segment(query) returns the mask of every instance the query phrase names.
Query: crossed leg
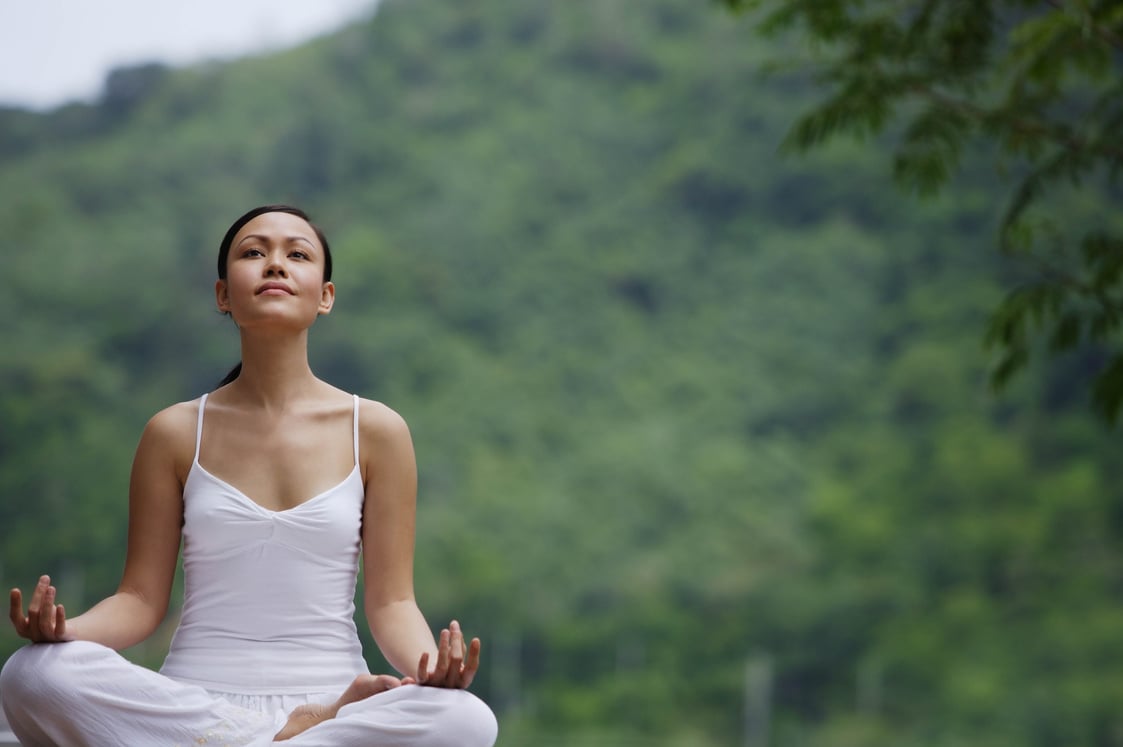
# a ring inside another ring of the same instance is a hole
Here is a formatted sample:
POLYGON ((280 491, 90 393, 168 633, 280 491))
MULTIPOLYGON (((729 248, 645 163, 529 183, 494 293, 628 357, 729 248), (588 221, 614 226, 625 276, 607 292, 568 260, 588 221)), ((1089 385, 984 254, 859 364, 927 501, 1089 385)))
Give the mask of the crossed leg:
POLYGON ((487 705, 467 691, 406 684, 389 675, 363 675, 355 679, 334 702, 321 706, 299 706, 287 717, 243 709, 197 686, 184 684, 126 661, 116 652, 95 643, 75 642, 24 646, 5 663, 0 679, 4 709, 21 743, 35 747, 84 747, 107 744, 141 744, 165 747, 188 744, 219 744, 263 747, 281 740, 293 747, 492 747, 498 734, 495 717, 487 705))
MULTIPOLYGON (((493 747, 498 728, 495 716, 484 702, 466 690, 404 684, 353 701, 338 708, 334 717, 325 719, 297 734, 283 744, 295 747, 447 747, 493 747)), ((362 693, 371 683, 360 678, 359 684, 348 689, 350 697, 362 693)))

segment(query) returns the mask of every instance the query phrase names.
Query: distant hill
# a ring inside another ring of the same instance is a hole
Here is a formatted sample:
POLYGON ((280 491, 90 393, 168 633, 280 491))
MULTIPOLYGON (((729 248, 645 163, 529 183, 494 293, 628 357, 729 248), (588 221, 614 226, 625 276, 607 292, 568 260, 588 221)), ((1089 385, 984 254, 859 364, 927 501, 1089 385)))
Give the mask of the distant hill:
MULTIPOLYGON (((813 89, 799 76, 760 77, 765 52, 742 20, 675 0, 386 2, 375 19, 282 54, 185 69, 144 66, 115 72, 103 101, 42 114, 0 110, 0 489, 0 584, 25 586, 41 572, 54 573, 70 610, 113 590, 123 557, 128 463, 145 419, 162 406, 208 391, 237 357, 236 333, 211 305, 214 255, 226 225, 251 205, 287 200, 304 206, 327 231, 336 254, 337 309, 313 329, 314 367, 337 385, 389 403, 411 422, 421 470, 417 589, 433 625, 455 616, 485 640, 485 668, 475 688, 501 712, 501 745, 741 744, 746 698, 769 712, 772 745, 1007 745, 1110 744, 1123 685, 1117 664, 1120 469, 1111 438, 1087 414, 1075 358, 997 398, 986 389, 982 326, 1006 268, 989 250, 998 207, 988 173, 969 173, 944 200, 921 205, 895 193, 876 146, 841 143, 807 158, 781 158, 776 147, 813 89)), ((158 664, 160 640, 129 655, 158 664)), ((0 634, 0 657, 19 644, 0 634)))

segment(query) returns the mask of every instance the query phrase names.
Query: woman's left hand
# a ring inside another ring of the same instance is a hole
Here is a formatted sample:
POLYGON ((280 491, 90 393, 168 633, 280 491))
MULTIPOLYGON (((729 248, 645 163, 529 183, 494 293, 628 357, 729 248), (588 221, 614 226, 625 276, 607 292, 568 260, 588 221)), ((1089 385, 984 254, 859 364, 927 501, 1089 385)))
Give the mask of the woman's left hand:
POLYGON ((478 669, 481 645, 479 638, 473 638, 466 648, 463 634, 457 621, 452 621, 449 628, 442 630, 439 638, 437 659, 434 668, 430 671, 430 656, 428 652, 421 655, 417 671, 417 684, 426 686, 461 689, 468 689, 478 669))

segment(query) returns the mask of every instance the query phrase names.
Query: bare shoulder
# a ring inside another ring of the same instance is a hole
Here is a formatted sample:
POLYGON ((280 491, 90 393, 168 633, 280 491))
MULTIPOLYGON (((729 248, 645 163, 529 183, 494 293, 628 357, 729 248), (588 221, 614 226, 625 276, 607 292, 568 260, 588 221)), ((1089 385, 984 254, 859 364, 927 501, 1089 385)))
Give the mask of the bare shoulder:
POLYGON ((393 409, 381 402, 359 398, 359 419, 360 437, 363 443, 385 443, 410 438, 408 426, 403 417, 393 409))
POLYGON ((180 441, 186 439, 193 443, 200 399, 177 403, 161 410, 150 418, 145 428, 145 433, 161 440, 180 441))
POLYGON ((158 412, 150 418, 144 429, 138 450, 150 458, 175 463, 177 473, 185 472, 194 456, 195 433, 200 399, 172 405, 158 412))
POLYGON ((383 403, 360 398, 359 409, 359 444, 362 475, 368 498, 375 500, 380 505, 406 506, 411 504, 416 495, 416 463, 412 439, 407 423, 401 415, 383 403))

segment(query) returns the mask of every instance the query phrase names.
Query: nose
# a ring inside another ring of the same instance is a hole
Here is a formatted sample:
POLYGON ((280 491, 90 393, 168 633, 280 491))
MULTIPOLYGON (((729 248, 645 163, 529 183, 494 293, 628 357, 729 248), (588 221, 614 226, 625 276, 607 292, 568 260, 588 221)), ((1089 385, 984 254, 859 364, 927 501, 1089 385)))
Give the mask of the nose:
POLYGON ((270 252, 268 256, 265 268, 265 275, 268 277, 287 277, 287 272, 283 260, 283 254, 276 252, 270 252))

